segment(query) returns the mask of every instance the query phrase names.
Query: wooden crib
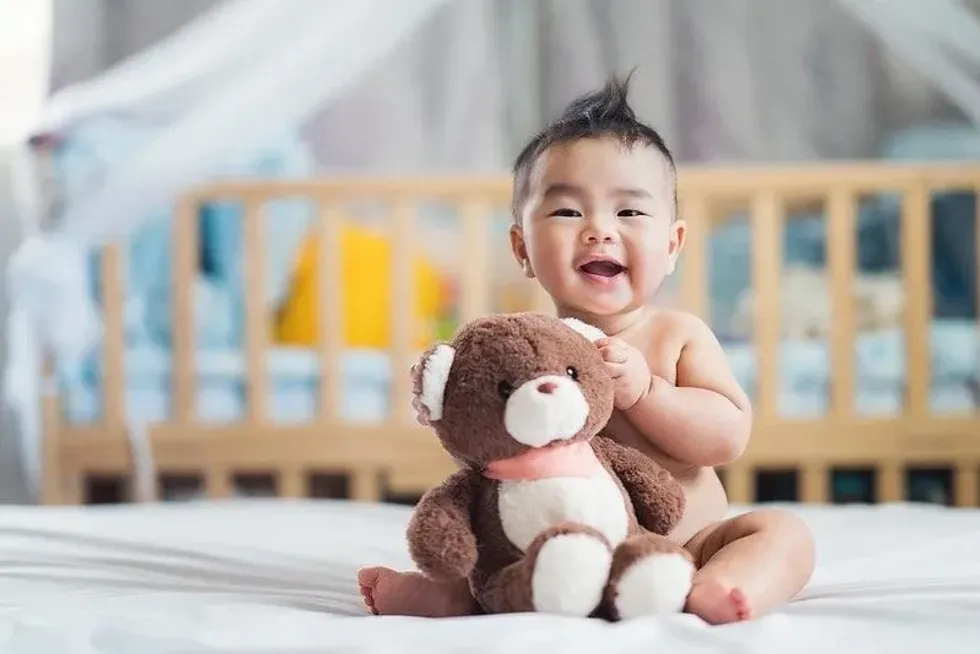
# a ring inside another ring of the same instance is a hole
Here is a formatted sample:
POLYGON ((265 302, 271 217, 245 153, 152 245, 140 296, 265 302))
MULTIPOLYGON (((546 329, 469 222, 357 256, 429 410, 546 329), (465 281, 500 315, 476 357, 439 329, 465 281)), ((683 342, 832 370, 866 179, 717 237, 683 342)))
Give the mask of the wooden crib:
MULTIPOLYGON (((417 353, 406 325, 411 309, 410 270, 417 202, 448 202, 458 207, 463 251, 459 309, 461 321, 489 312, 489 212, 509 205, 510 178, 496 176, 241 182, 207 185, 181 198, 174 226, 174 303, 173 418, 148 429, 157 473, 201 475, 207 497, 228 497, 234 475, 258 471, 274 473, 278 496, 305 497, 313 471, 341 472, 349 478, 350 498, 367 501, 381 500, 387 493, 419 493, 454 469, 430 433, 413 422, 408 371, 417 353), (283 196, 312 198, 321 209, 321 324, 318 355, 325 374, 319 390, 319 417, 309 424, 285 426, 271 422, 263 409, 268 389, 263 356, 270 343, 269 323, 260 290, 265 253, 259 229, 263 204, 283 196), (392 413, 382 425, 348 425, 337 418, 339 354, 342 350, 340 296, 334 280, 339 277, 338 229, 347 202, 365 199, 386 204, 393 250, 391 355, 396 373, 390 386, 392 413), (246 296, 247 416, 238 424, 207 424, 196 418, 192 285, 198 260, 197 211, 203 201, 234 198, 245 206, 246 296)), ((690 227, 682 262, 679 294, 687 309, 703 315, 708 309, 708 232, 735 209, 747 209, 752 233, 753 337, 758 355, 754 435, 746 455, 722 472, 733 502, 753 502, 756 471, 797 469, 801 502, 828 502, 831 468, 869 468, 875 471, 876 502, 904 500, 906 469, 917 466, 944 466, 953 470, 955 504, 976 505, 980 496, 980 412, 961 416, 933 415, 929 406, 930 358, 928 343, 932 305, 930 275, 930 198, 934 192, 951 189, 980 192, 980 166, 909 166, 851 163, 770 168, 683 168, 679 174, 680 211, 690 227), (881 193, 900 193, 902 281, 906 293, 904 323, 907 383, 902 415, 870 419, 854 412, 855 376, 852 362, 856 334, 852 290, 856 273, 856 207, 860 197, 881 193), (780 327, 778 323, 782 236, 788 212, 817 205, 826 208, 827 271, 833 318, 829 343, 832 375, 831 410, 818 419, 786 419, 778 413, 780 327)), ((44 398, 44 503, 82 503, 84 479, 93 475, 130 475, 133 461, 124 409, 124 322, 120 249, 108 247, 103 258, 104 338, 104 418, 100 424, 72 425, 61 418, 58 396, 44 398)), ((533 307, 549 313, 552 309, 543 294, 533 290, 533 307)), ((134 499, 153 500, 153 491, 134 499)))

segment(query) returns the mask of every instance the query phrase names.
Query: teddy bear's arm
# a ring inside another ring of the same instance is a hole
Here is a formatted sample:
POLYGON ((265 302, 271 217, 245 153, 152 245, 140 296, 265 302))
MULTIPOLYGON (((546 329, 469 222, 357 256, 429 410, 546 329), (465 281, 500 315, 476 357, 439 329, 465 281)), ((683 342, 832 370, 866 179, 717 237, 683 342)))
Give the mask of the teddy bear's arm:
POLYGON ((605 436, 599 435, 592 442, 598 455, 607 461, 622 483, 633 504, 638 521, 643 527, 656 534, 667 535, 679 521, 685 508, 685 495, 681 485, 676 478, 654 460, 635 449, 623 445, 605 436))
POLYGON ((478 553, 476 539, 471 526, 471 509, 475 495, 473 473, 468 470, 461 470, 425 494, 416 506, 408 527, 407 535, 411 557, 422 573, 433 579, 448 580, 468 577, 476 564, 478 553))

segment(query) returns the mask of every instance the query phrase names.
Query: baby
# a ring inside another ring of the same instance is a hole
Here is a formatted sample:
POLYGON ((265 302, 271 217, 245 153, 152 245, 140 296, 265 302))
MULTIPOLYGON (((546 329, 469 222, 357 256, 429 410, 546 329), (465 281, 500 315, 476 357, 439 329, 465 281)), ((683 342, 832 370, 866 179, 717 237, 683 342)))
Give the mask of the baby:
MULTIPOLYGON (((669 537, 689 550, 698 568, 685 610, 712 624, 730 623, 762 614, 794 597, 810 579, 814 565, 814 542, 805 524, 790 513, 765 509, 726 519, 727 498, 714 468, 734 461, 745 449, 753 423, 750 402, 732 374, 724 352, 711 330, 695 315, 648 307, 644 300, 654 295, 674 267, 684 242, 686 224, 677 217, 676 176, 672 154, 658 133, 638 120, 627 101, 628 79, 610 81, 602 90, 576 99, 558 120, 535 137, 518 157, 514 167, 512 250, 527 277, 535 278, 552 298, 559 315, 579 318, 602 329, 610 337, 597 344, 615 381, 615 411, 607 430, 614 438, 656 459, 680 480, 686 491, 686 513, 669 537)), ((416 573, 373 567, 360 570, 358 577, 365 603, 376 615, 466 616, 477 611, 465 581, 451 584, 436 583, 416 573)))

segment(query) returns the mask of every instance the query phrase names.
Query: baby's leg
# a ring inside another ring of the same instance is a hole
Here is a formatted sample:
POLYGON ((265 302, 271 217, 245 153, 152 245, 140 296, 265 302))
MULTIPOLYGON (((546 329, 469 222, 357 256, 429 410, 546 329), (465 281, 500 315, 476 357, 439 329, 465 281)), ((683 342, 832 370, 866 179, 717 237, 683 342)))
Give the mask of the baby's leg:
POLYGON ((685 610, 714 625, 746 619, 766 612, 792 599, 810 579, 815 565, 815 549, 812 535, 803 521, 791 514, 775 510, 762 510, 741 515, 710 526, 698 533, 686 546, 699 564, 685 610))
POLYGON ((467 581, 440 583, 414 572, 400 572, 384 567, 371 567, 359 570, 357 575, 362 597, 367 608, 374 614, 420 617, 456 617, 472 615, 477 611, 467 581))

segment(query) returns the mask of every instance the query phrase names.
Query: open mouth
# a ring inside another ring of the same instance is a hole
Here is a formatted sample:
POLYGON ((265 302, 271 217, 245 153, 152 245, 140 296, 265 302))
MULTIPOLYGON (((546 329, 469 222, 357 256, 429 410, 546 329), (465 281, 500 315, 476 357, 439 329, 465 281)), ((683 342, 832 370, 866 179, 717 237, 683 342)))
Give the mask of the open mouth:
POLYGON ((604 278, 612 278, 626 272, 627 268, 621 264, 613 260, 594 260, 579 266, 579 271, 587 275, 604 278))

